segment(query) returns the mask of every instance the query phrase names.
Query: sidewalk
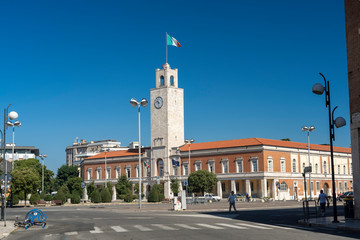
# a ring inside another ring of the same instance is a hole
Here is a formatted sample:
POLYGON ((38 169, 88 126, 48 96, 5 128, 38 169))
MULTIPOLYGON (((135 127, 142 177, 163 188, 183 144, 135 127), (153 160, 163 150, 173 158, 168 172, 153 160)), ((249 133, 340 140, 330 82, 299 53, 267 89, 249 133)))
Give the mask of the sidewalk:
POLYGON ((4 222, 2 221, 0 221, 0 239, 4 239, 5 238, 12 232, 17 228, 14 225, 15 221, 6 221, 6 227, 4 226, 4 222))
POLYGON ((343 230, 347 230, 356 232, 360 232, 360 220, 350 219, 345 219, 344 216, 339 216, 338 219, 339 223, 333 223, 333 216, 328 216, 330 217, 326 217, 310 218, 307 222, 303 219, 299 220, 298 223, 310 226, 320 226, 335 229, 343 230))

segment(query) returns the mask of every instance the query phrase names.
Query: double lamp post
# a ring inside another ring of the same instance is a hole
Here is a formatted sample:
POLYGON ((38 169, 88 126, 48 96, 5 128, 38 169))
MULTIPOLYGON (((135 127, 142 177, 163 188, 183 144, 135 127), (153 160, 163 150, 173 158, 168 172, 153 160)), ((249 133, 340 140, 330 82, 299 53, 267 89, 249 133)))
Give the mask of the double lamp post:
POLYGON ((337 213, 336 192, 336 186, 334 172, 335 174, 334 168, 333 147, 333 141, 335 141, 335 137, 334 126, 338 128, 342 127, 346 125, 346 122, 344 118, 340 117, 339 117, 334 120, 334 113, 337 108, 337 105, 332 111, 330 103, 330 90, 329 81, 327 81, 323 74, 319 73, 323 78, 324 80, 324 87, 322 84, 318 83, 314 84, 312 88, 312 92, 318 95, 322 95, 325 91, 325 99, 326 107, 328 108, 329 122, 330 143, 331 161, 332 184, 332 188, 333 208, 333 214, 334 216, 333 223, 337 223, 338 222, 337 217, 337 213))

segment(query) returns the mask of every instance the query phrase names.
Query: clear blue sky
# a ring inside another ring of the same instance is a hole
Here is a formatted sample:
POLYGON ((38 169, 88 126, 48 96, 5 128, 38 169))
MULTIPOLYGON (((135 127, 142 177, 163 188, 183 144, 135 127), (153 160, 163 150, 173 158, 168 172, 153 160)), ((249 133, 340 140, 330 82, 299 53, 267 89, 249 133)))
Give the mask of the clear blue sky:
MULTIPOLYGON (((310 91, 314 83, 323 81, 318 73, 322 72, 330 82, 332 107, 339 106, 335 116, 342 116, 348 121, 348 126, 336 130, 336 146, 350 147, 350 137, 345 26, 343 1, 334 0, 274 1, 259 0, 215 1, 131 1, 109 0, 15 1, 0 1, 0 42, 1 114, 9 103, 13 104, 10 110, 16 110, 23 125, 15 130, 15 141, 17 145, 28 145, 38 147, 41 153, 47 153, 46 166, 55 172, 65 161, 65 148, 73 142, 75 138, 91 140, 116 139, 124 146, 138 139, 137 112, 128 102, 133 97, 138 99, 150 97, 150 89, 155 87, 155 70, 165 63, 165 31, 182 43, 182 48, 169 47, 169 65, 179 69, 179 87, 184 88, 185 120, 185 138, 193 138, 199 142, 256 137, 274 139, 289 138, 293 141, 307 142, 306 133, 301 132, 302 125, 315 125, 316 129, 311 135, 311 142, 319 144, 329 143, 328 118, 324 96, 316 96, 310 91)), ((142 145, 150 146, 150 107, 142 109, 142 145)), ((10 130, 6 142, 12 142, 10 130)))

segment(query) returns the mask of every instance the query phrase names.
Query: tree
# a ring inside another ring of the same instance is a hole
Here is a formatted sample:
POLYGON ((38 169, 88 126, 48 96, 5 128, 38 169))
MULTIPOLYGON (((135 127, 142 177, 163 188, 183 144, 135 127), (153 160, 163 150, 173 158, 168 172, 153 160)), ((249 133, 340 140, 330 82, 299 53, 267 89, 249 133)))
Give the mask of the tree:
POLYGON ((159 202, 163 200, 164 198, 163 190, 162 185, 158 184, 155 184, 152 186, 151 187, 148 198, 148 202, 159 202))
POLYGON ((177 196, 179 192, 179 189, 180 185, 178 180, 177 179, 178 178, 172 179, 171 180, 171 184, 170 182, 171 186, 170 185, 171 189, 175 196, 177 196))
POLYGON ((132 193, 131 192, 132 183, 130 182, 125 174, 122 174, 119 178, 117 183, 116 186, 117 195, 120 199, 124 199, 125 196, 132 193))
MULTIPOLYGON (((139 191, 139 183, 136 183, 134 187, 134 190, 135 194, 137 197, 138 199, 139 191)), ((141 190, 141 197, 142 199, 145 195, 144 194, 144 187, 142 187, 141 190)))
POLYGON ((89 195, 90 197, 95 190, 95 185, 94 181, 91 181, 89 185, 88 183, 87 187, 86 185, 88 197, 89 195))
POLYGON ((190 174, 188 179, 189 183, 189 187, 190 191, 194 193, 197 192, 201 192, 203 196, 205 192, 211 192, 215 186, 218 180, 215 174, 206 170, 199 170, 190 174))
POLYGON ((56 178, 58 186, 62 186, 69 178, 75 177, 79 177, 79 171, 77 166, 72 166, 62 165, 58 170, 57 176, 56 178))
MULTIPOLYGON (((42 164, 41 164, 39 159, 33 158, 29 158, 31 159, 27 159, 19 161, 15 161, 14 164, 14 170, 16 169, 23 168, 28 169, 32 168, 33 169, 37 172, 40 177, 40 181, 42 181, 42 164)), ((47 169, 45 165, 44 166, 44 190, 45 192, 49 192, 51 187, 51 179, 54 174, 52 171, 47 169)))
POLYGON ((81 196, 83 191, 81 186, 82 180, 82 178, 76 177, 72 177, 66 181, 66 186, 68 187, 70 194, 74 194, 75 193, 80 196, 81 196))
POLYGON ((25 204, 26 205, 27 194, 32 193, 36 193, 39 188, 40 188, 41 184, 40 176, 39 175, 37 171, 32 168, 15 168, 12 172, 12 176, 13 178, 11 184, 11 188, 14 194, 20 195, 20 194, 24 196, 25 204))

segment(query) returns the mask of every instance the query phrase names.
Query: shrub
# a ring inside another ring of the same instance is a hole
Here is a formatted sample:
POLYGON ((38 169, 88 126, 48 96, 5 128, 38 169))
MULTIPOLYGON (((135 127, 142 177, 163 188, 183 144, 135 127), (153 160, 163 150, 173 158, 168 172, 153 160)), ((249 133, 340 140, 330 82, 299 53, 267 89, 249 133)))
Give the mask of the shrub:
POLYGON ((137 196, 132 194, 128 194, 124 196, 124 201, 127 202, 132 202, 135 198, 136 200, 137 196))
POLYGON ((77 193, 73 193, 71 197, 71 203, 74 204, 79 204, 81 200, 80 195, 77 193))
POLYGON ((105 188, 101 190, 101 198, 102 202, 111 202, 111 196, 110 192, 108 188, 105 188))
POLYGON ((98 189, 95 189, 91 195, 91 202, 96 203, 100 203, 101 201, 101 197, 100 193, 98 189))
POLYGON ((39 198, 43 200, 45 196, 45 192, 41 192, 40 196, 41 197, 39 198))
POLYGON ((19 197, 18 196, 14 194, 13 197, 12 202, 13 200, 13 205, 15 205, 19 203, 19 197))
POLYGON ((60 191, 52 198, 55 200, 61 200, 64 204, 66 201, 66 195, 61 191, 60 191))
POLYGON ((51 195, 47 194, 48 195, 45 195, 44 199, 45 201, 49 201, 53 200, 53 197, 51 195))
POLYGON ((91 183, 86 186, 87 190, 88 197, 89 196, 91 196, 95 189, 95 185, 93 180, 91 183))
POLYGON ((37 193, 33 193, 30 198, 30 203, 33 204, 37 201, 41 200, 40 199, 40 195, 37 193))

